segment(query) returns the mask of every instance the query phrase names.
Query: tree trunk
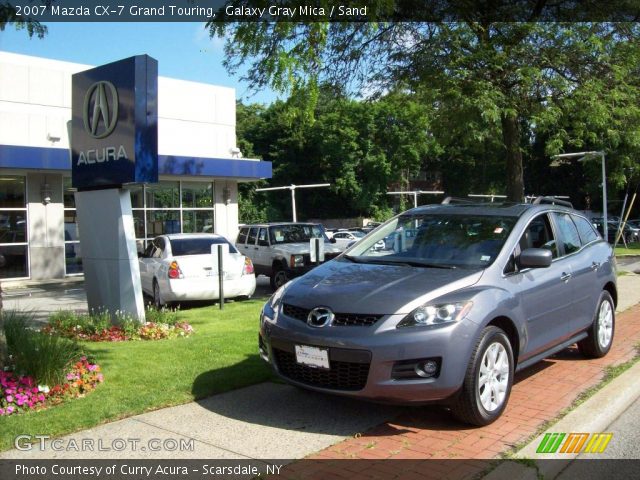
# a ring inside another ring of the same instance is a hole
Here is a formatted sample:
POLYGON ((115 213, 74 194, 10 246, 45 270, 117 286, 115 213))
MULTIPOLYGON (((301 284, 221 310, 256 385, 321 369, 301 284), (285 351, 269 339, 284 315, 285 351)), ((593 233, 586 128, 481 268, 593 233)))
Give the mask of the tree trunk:
POLYGON ((506 152, 506 172, 507 176, 506 189, 507 200, 517 202, 524 202, 524 188, 523 173, 522 154, 520 148, 520 130, 516 114, 512 112, 504 112, 501 117, 503 142, 506 152))

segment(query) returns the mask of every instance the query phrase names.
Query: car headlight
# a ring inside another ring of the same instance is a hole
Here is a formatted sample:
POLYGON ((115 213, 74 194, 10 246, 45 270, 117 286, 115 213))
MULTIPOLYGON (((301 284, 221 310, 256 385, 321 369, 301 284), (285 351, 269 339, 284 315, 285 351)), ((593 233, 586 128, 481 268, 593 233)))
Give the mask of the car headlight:
POLYGON ((262 318, 273 323, 277 320, 277 316, 284 293, 291 283, 291 280, 284 285, 279 288, 274 293, 269 299, 264 306, 262 312, 262 318))
POLYGON ((438 325, 456 322, 465 317, 472 308, 473 302, 469 301, 465 302, 448 303, 434 304, 429 304, 421 306, 417 308, 403 319, 397 326, 397 328, 416 326, 423 326, 438 325))
POLYGON ((304 256, 302 255, 291 255, 290 258, 290 264, 291 268, 303 267, 304 265, 304 256))

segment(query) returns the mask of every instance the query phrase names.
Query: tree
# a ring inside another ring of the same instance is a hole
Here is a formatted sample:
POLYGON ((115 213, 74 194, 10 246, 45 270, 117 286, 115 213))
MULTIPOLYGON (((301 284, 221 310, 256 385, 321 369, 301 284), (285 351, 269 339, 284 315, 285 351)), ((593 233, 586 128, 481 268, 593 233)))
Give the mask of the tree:
MULTIPOLYGON (((47 27, 39 22, 27 17, 17 15, 16 7, 5 1, 0 3, 0 31, 4 31, 8 24, 14 24, 17 30, 25 29, 30 37, 36 35, 40 38, 44 38, 47 32, 47 27)), ((50 5, 50 1, 43 1, 42 5, 50 5)))
MULTIPOLYGON (((245 78, 254 88, 268 86, 283 91, 314 89, 322 82, 328 82, 357 95, 371 95, 399 89, 420 94, 429 99, 446 132, 462 129, 473 132, 483 142, 489 133, 498 137, 501 143, 507 194, 510 200, 522 201, 524 193, 523 162, 522 153, 537 122, 543 122, 547 113, 561 110, 563 103, 589 86, 594 95, 609 93, 626 87, 622 72, 637 72, 638 64, 625 65, 619 52, 627 48, 635 49, 640 27, 633 23, 573 23, 541 22, 513 23, 496 21, 504 18, 504 12, 456 11, 457 23, 283 23, 251 22, 231 24, 210 23, 211 35, 226 36, 226 67, 234 74, 243 65, 249 64, 245 78)), ((541 17, 547 2, 520 2, 531 6, 525 17, 532 21, 541 17)), ((370 3, 374 9, 382 10, 401 3, 380 0, 370 3)), ((465 7, 469 2, 447 2, 465 7)))

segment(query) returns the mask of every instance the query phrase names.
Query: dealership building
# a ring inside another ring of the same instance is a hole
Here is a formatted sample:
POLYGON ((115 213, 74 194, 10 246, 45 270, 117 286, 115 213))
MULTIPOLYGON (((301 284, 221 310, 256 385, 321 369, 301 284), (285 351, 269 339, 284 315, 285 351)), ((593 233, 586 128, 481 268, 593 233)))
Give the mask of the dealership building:
MULTIPOLYGON (((71 166, 67 122, 71 121, 71 75, 93 66, 0 52, 0 281, 58 279, 82 274, 82 254, 76 218, 75 192, 71 185, 71 166)), ((168 233, 214 232, 234 239, 238 228, 237 183, 271 177, 271 163, 243 158, 236 146, 235 123, 235 90, 231 88, 160 77, 158 81, 158 161, 159 183, 125 186, 130 192, 135 235, 139 248, 155 236, 168 233)))

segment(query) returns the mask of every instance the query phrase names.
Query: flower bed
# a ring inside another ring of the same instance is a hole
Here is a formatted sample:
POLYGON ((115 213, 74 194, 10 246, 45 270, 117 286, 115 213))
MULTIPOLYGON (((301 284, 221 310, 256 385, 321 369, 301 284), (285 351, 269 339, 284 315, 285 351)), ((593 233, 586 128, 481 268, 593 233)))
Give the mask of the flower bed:
POLYGON ((188 322, 179 322, 176 311, 164 309, 160 310, 148 309, 145 316, 151 321, 141 324, 121 312, 115 312, 119 325, 111 325, 110 315, 106 312, 102 312, 87 314, 79 314, 74 312, 64 311, 57 312, 50 317, 49 322, 41 331, 50 335, 57 335, 72 339, 96 342, 115 342, 133 340, 156 340, 169 338, 189 336, 195 331, 188 322))
POLYGON ((36 380, 29 376, 20 376, 10 371, 0 371, 0 416, 4 416, 42 409, 52 405, 56 405, 70 398, 81 397, 92 390, 103 381, 103 376, 98 365, 91 362, 84 356, 72 366, 63 383, 51 387, 44 385, 37 385, 36 380))

